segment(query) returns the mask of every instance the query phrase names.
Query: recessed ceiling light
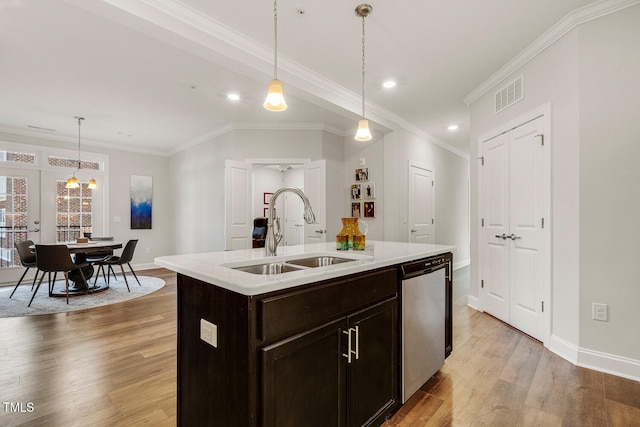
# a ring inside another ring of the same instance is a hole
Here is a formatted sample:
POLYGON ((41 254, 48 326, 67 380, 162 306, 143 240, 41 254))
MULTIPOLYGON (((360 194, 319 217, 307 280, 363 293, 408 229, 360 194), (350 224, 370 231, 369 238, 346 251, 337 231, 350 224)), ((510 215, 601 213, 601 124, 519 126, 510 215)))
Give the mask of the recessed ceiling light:
POLYGON ((458 129, 459 127, 458 125, 454 124, 449 126, 448 125, 448 130, 453 131, 458 129))
POLYGON ((236 93, 229 93, 227 96, 227 97, 229 100, 236 101, 240 99, 240 96, 236 93))
POLYGON ((392 88, 396 86, 396 81, 392 80, 388 80, 383 83, 383 87, 388 88, 392 88))

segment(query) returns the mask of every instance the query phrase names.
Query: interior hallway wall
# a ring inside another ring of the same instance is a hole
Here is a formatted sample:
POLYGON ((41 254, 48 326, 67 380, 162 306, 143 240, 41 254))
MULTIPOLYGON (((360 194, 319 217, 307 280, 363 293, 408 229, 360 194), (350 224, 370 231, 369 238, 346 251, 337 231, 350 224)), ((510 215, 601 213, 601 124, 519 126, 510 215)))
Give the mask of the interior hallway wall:
MULTIPOLYGON (((640 213, 639 170, 637 166, 640 105, 639 97, 640 52, 637 41, 640 37, 640 6, 636 5, 581 25, 567 34, 471 105, 471 158, 477 157, 477 145, 479 136, 547 102, 551 104, 551 161, 552 293, 551 336, 550 348, 573 362, 625 376, 640 378, 640 341, 632 328, 640 322, 636 303, 640 298, 640 288, 634 267, 637 257, 636 243, 640 238, 637 218, 640 213), (525 77, 525 99, 499 114, 493 114, 493 93, 503 84, 523 72, 525 77), (609 322, 599 322, 591 319, 591 302, 609 304, 609 322)), ((472 197, 472 267, 477 266, 477 199, 472 197)), ((477 268, 471 275, 471 294, 477 296, 479 290, 477 268)), ((477 163, 472 162, 472 195, 477 194, 477 163)))
POLYGON ((435 244, 455 245, 454 262, 455 267, 467 265, 470 261, 469 212, 469 160, 441 147, 405 130, 397 130, 384 136, 384 206, 384 226, 385 240, 409 241, 409 228, 407 223, 408 211, 408 183, 409 161, 433 168, 435 179, 435 244))

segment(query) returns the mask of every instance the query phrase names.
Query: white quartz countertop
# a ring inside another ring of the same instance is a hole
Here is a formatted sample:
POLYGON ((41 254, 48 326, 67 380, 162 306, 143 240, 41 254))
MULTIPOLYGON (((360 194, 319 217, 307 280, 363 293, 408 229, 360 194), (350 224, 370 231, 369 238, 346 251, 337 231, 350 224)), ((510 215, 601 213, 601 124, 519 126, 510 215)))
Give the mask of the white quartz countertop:
POLYGON ((395 265, 422 258, 455 251, 455 246, 381 241, 368 241, 364 251, 336 251, 334 242, 278 247, 276 257, 266 257, 264 248, 200 253, 159 257, 154 260, 155 264, 193 278, 201 280, 244 295, 256 295, 273 291, 286 289, 305 284, 367 271, 386 266, 395 265), (271 275, 260 275, 237 270, 231 268, 271 262, 283 262, 294 259, 319 255, 346 258, 354 258, 355 262, 350 262, 271 275))

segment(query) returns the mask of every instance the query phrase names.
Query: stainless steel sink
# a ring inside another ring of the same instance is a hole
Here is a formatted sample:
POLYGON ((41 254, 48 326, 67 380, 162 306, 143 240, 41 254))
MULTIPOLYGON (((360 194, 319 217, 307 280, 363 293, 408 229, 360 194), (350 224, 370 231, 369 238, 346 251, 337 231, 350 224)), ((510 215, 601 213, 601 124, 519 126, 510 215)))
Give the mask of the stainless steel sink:
POLYGON ((236 267, 233 269, 249 273, 263 275, 269 275, 278 274, 295 271, 303 269, 300 267, 281 262, 275 262, 273 263, 269 263, 240 267, 236 267))
POLYGON ((343 258, 330 256, 316 256, 312 257, 292 260, 287 261, 288 264, 300 265, 301 266, 313 268, 318 267, 328 266, 341 263, 355 261, 354 259, 343 258))
POLYGON ((325 267, 344 263, 356 261, 361 258, 346 258, 333 256, 329 254, 317 254, 315 255, 307 255, 300 258, 286 259, 269 262, 259 261, 259 263, 248 265, 228 264, 222 266, 247 273, 259 275, 270 275, 286 273, 321 267, 325 267))

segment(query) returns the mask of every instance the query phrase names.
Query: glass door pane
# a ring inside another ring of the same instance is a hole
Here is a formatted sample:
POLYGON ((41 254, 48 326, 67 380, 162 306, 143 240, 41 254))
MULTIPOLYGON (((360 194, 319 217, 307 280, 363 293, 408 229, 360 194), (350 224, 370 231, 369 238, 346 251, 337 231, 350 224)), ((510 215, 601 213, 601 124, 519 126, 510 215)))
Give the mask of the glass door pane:
POLYGON ((40 207, 40 175, 38 171, 7 168, 2 167, 0 171, 0 282, 10 282, 18 279, 23 271, 14 243, 28 239, 39 242, 40 229, 39 225, 40 207))

